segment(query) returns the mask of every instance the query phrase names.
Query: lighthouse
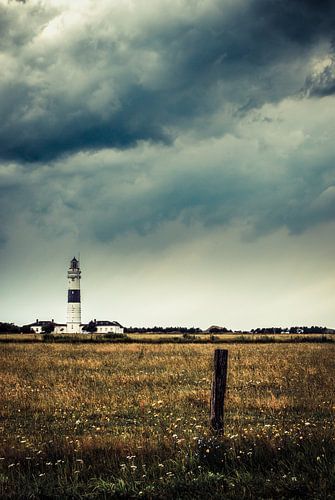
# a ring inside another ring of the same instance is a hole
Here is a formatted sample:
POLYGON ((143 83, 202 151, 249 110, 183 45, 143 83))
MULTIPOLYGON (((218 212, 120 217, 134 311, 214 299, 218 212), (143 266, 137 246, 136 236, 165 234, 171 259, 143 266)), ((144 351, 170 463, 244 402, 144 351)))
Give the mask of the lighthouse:
POLYGON ((67 333, 81 333, 81 306, 80 289, 80 285, 81 273, 79 265, 79 261, 75 257, 71 260, 67 275, 68 277, 68 294, 67 317, 67 333))

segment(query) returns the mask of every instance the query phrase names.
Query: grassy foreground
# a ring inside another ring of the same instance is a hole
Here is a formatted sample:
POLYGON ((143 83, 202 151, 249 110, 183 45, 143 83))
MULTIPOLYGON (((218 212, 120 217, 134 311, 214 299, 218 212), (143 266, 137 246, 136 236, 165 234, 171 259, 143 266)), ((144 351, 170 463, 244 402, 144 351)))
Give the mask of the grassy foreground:
POLYGON ((208 429, 208 413, 213 345, 175 345, 47 344, 0 344, 0 370, 1 382, 0 405, 0 498, 232 498, 332 498, 335 490, 334 454, 335 450, 333 419, 334 401, 335 347, 331 344, 277 344, 225 345, 229 350, 229 370, 225 438, 214 436, 208 429))

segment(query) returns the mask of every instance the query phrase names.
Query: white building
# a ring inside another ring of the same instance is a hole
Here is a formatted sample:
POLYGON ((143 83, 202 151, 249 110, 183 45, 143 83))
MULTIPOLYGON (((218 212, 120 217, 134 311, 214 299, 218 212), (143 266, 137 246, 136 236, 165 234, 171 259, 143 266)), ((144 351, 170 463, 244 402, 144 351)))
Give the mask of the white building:
POLYGON ((124 333, 124 329, 118 322, 114 321, 113 322, 106 320, 94 320, 93 324, 94 323, 96 327, 96 329, 95 333, 124 333))
MULTIPOLYGON (((45 332, 45 328, 51 327, 54 330, 50 333, 57 334, 64 334, 68 333, 67 324, 62 324, 56 323, 52 320, 38 320, 37 318, 36 322, 32 323, 28 325, 34 333, 41 334, 45 332)), ((94 333, 98 334, 115 333, 119 334, 124 332, 124 327, 115 321, 101 320, 103 321, 94 321, 96 326, 96 330, 94 333)), ((84 324, 81 324, 81 333, 86 334, 91 333, 84 330, 83 331, 83 327, 88 326, 84 324)))
POLYGON ((63 324, 55 323, 53 319, 51 321, 47 320, 42 320, 36 319, 36 322, 30 324, 25 326, 29 326, 34 333, 44 333, 44 329, 50 327, 53 329, 52 333, 65 333, 66 331, 66 324, 63 324))

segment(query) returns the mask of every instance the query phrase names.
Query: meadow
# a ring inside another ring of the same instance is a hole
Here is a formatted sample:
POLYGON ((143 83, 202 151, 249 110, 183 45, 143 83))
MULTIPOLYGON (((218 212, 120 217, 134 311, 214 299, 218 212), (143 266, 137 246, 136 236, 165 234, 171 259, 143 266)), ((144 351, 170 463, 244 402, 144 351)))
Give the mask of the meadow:
POLYGON ((332 498, 335 490, 334 392, 335 346, 327 343, 255 344, 224 344, 229 351, 229 367, 224 436, 217 435, 210 430, 208 422, 213 353, 215 346, 208 344, 164 344, 160 345, 132 344, 64 344, 38 342, 33 344, 0 344, 0 372, 1 382, 0 405, 0 498, 7 498, 250 498, 332 498))
POLYGON ((124 338, 111 338, 110 334, 93 333, 67 334, 53 334, 48 335, 32 333, 10 333, 0 332, 0 343, 36 343, 40 342, 95 343, 107 343, 112 342, 153 344, 170 343, 199 343, 203 344, 212 343, 270 343, 274 342, 279 343, 309 343, 318 342, 335 343, 335 336, 333 333, 313 334, 250 334, 249 332, 239 333, 221 333, 209 334, 204 332, 193 334, 183 334, 177 331, 170 333, 164 333, 160 332, 152 333, 128 333, 120 336, 124 338))

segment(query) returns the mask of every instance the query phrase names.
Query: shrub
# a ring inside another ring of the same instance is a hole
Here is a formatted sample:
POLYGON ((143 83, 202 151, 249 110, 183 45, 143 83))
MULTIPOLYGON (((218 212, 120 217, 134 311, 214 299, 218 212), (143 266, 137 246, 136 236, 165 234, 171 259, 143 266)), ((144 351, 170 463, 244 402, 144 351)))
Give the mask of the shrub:
POLYGON ((104 333, 104 338, 114 340, 131 340, 128 336, 128 335, 124 333, 120 333, 110 332, 105 334, 104 333))
POLYGON ((193 341, 197 338, 196 337, 195 335, 192 335, 188 333, 184 333, 183 335, 183 339, 191 341, 193 341))
POLYGON ((54 342, 55 340, 55 336, 51 333, 44 333, 42 339, 43 342, 54 342))

